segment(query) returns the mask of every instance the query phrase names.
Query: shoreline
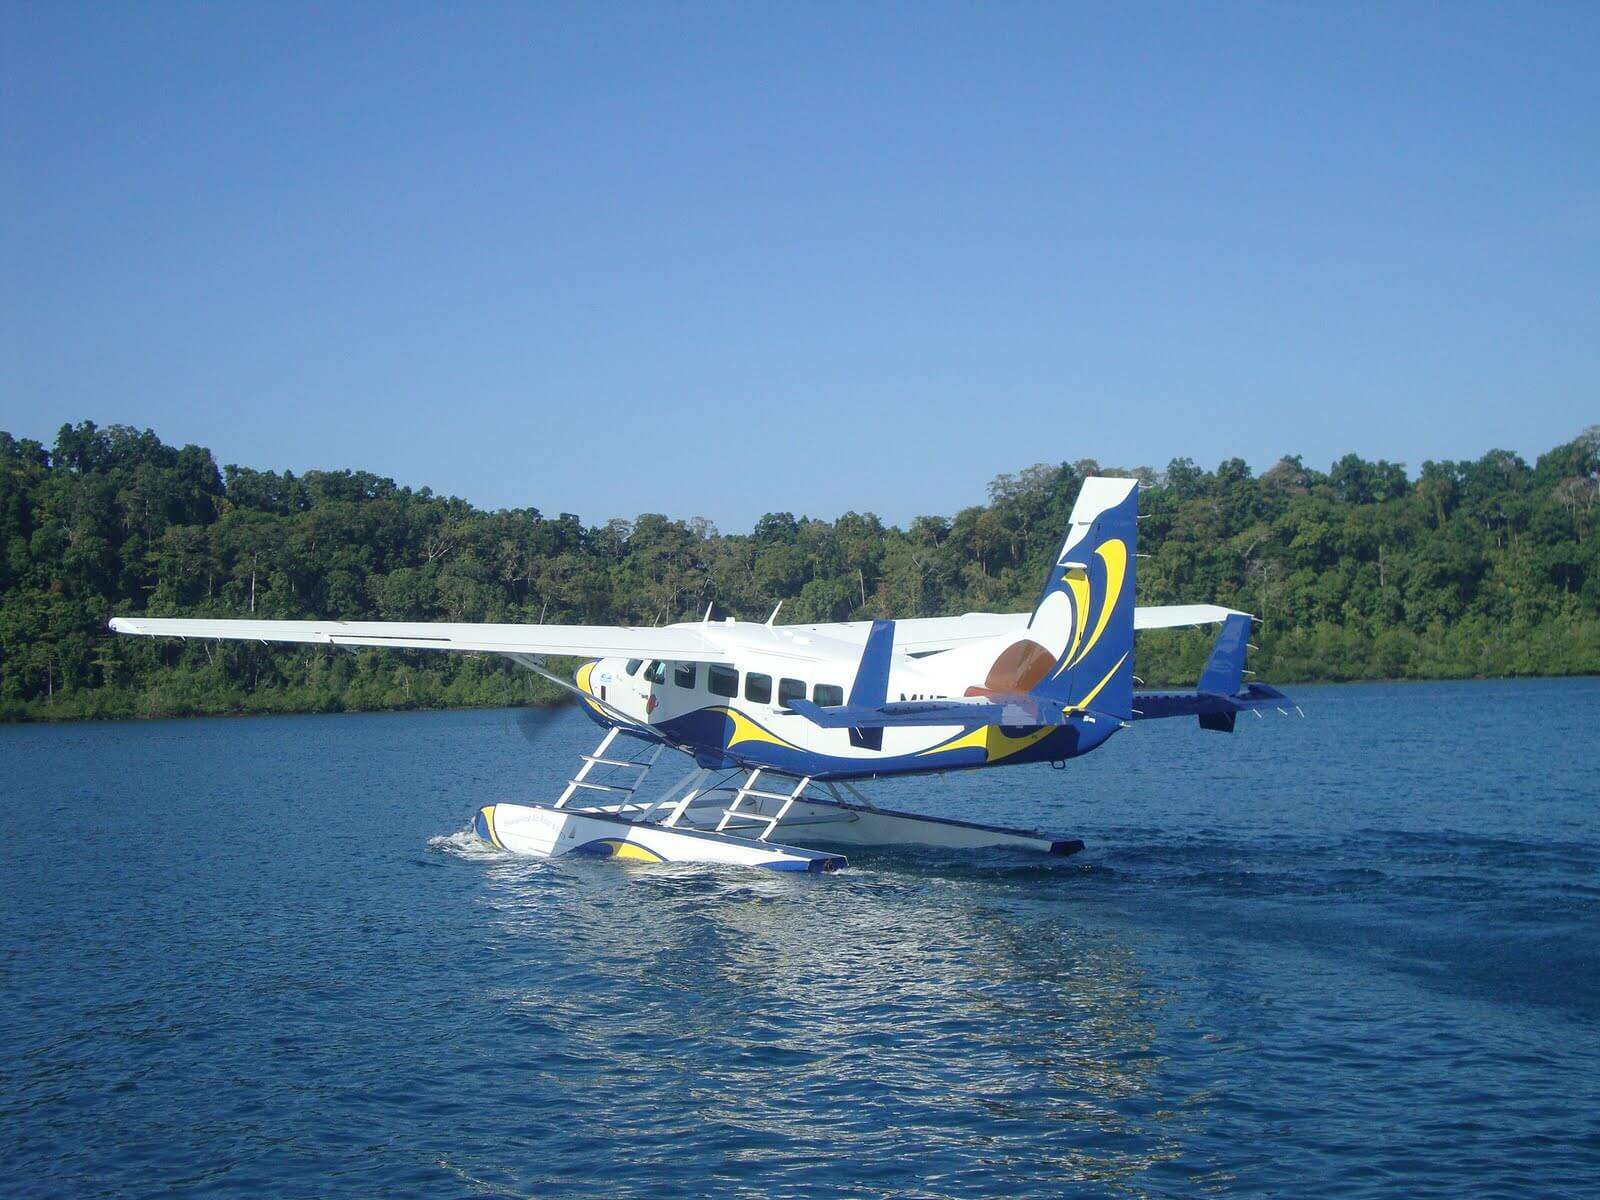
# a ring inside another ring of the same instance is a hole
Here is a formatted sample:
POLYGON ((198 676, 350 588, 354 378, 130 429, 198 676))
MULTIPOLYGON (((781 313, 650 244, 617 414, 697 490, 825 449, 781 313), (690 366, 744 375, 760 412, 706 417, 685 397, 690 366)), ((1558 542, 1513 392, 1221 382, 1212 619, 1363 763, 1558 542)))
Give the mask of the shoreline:
POLYGON ((41 725, 63 725, 94 722, 115 723, 173 720, 296 717, 389 714, 419 712, 443 712, 557 708, 576 703, 576 697, 559 696, 551 699, 477 704, 417 705, 327 709, 312 708, 247 710, 235 709, 212 711, 196 710, 116 715, 0 715, 0 726, 41 725))
MULTIPOLYGON (((559 696, 555 698, 504 703, 390 706, 365 708, 258 710, 186 711, 113 715, 0 715, 0 726, 41 725, 62 725, 99 722, 112 723, 175 720, 291 717, 365 715, 432 712, 448 712, 559 708, 577 703, 575 697, 559 696)), ((1326 680, 1303 679, 1274 684, 1287 690, 1297 687, 1338 687, 1377 684, 1462 684, 1495 682, 1600 678, 1600 672, 1575 671, 1561 674, 1525 674, 1484 676, 1408 677, 1326 680)), ((1156 684, 1144 686, 1146 691, 1168 688, 1188 688, 1193 684, 1156 684)))

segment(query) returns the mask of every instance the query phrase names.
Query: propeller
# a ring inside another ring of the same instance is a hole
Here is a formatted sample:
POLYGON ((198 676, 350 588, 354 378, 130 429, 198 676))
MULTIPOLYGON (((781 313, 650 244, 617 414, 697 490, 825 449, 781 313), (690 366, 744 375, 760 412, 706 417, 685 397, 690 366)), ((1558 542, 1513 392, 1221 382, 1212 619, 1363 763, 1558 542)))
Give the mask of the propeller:
POLYGON ((576 697, 564 692, 559 699, 549 703, 517 709, 512 718, 518 733, 530 744, 537 745, 559 721, 565 711, 577 703, 576 697))
POLYGON ((554 684, 566 694, 568 704, 580 700, 593 706, 621 726, 636 730, 648 729, 643 723, 596 696, 580 690, 573 681, 548 669, 541 658, 537 656, 519 654, 510 656, 522 666, 554 684))

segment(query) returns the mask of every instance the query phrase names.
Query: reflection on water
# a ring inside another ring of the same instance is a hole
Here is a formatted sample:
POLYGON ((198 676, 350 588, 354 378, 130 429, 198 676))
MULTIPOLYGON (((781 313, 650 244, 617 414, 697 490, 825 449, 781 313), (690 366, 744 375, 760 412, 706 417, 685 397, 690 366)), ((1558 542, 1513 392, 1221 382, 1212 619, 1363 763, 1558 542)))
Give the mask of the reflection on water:
MULTIPOLYGON (((935 1168, 946 1151, 956 1177, 971 1172, 972 1129, 984 1129, 981 1173, 1049 1174, 1059 1181, 1117 1181, 1135 1195, 1140 1173, 1181 1156, 1184 1127, 1204 1116, 1203 1095, 1174 1106, 1146 1095, 1162 1061, 1137 955, 1122 936, 1064 921, 1049 905, 1015 903, 985 887, 968 859, 955 879, 930 873, 927 861, 883 862, 824 880, 765 872, 607 863, 530 863, 507 857, 489 868, 483 899, 503 954, 535 941, 540 959, 579 965, 575 973, 545 974, 501 996, 507 1015, 565 1043, 564 1061, 602 1063, 607 1092, 621 1085, 682 1088, 693 1098, 683 1137, 718 1131, 730 1161, 781 1165, 814 1156, 849 1155, 862 1186, 885 1186, 935 1168)), ((621 1105, 601 1115, 615 1137, 661 1134, 662 1109, 621 1105)))

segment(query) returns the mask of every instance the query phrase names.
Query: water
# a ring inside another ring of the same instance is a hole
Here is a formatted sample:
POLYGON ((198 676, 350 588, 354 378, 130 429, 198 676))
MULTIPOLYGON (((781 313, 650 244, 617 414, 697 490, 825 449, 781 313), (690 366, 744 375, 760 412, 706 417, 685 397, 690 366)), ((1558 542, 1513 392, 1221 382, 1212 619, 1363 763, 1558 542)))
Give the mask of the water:
POLYGON ((0 728, 0 1154, 6 1195, 631 1196, 1600 1196, 1600 680, 1296 688, 1310 719, 1246 721, 1231 739, 1174 720, 1137 727, 1062 773, 1040 767, 873 786, 879 802, 1048 828, 1089 842, 1078 858, 853 852, 851 870, 826 878, 582 861, 535 863, 481 850, 460 832, 481 801, 547 796, 593 729, 570 712, 532 749, 507 714, 477 712, 0 728))

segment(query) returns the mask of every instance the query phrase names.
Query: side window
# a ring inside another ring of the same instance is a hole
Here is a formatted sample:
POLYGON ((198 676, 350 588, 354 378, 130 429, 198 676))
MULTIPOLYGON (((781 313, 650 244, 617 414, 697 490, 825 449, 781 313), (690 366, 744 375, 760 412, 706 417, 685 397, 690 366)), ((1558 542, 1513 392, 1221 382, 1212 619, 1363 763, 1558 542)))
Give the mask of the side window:
POLYGON ((644 678, 652 683, 659 684, 665 682, 666 664, 663 660, 656 660, 644 671, 644 678))
POLYGON ((770 675, 755 673, 747 673, 745 679, 745 698, 750 701, 758 703, 770 703, 772 695, 772 679, 770 675))
POLYGON ((677 687, 685 689, 692 689, 696 686, 697 674, 697 666, 693 663, 679 663, 674 666, 673 681, 677 687))
POLYGON ((818 684, 813 688, 813 701, 820 707, 833 707, 842 706, 844 702, 842 686, 818 684))
POLYGON ((628 675, 636 675, 644 660, 638 659, 631 659, 627 661, 625 670, 628 675))
POLYGON ((780 706, 788 707, 793 700, 805 698, 807 689, 804 682, 788 678, 782 678, 779 682, 778 696, 780 706))
POLYGON ((709 665, 708 670, 708 687, 711 693, 727 698, 734 698, 738 692, 738 673, 734 668, 724 665, 709 665))

